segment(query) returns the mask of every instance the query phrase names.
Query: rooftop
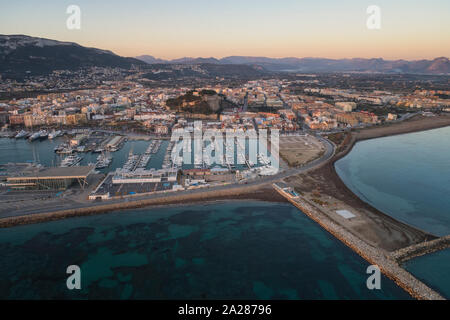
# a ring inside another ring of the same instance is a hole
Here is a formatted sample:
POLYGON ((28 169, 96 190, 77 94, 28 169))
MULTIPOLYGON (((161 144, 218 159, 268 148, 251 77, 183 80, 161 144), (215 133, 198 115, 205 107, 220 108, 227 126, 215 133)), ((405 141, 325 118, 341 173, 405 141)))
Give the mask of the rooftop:
POLYGON ((66 168, 60 167, 47 168, 39 171, 19 176, 12 176, 8 178, 8 180, 15 179, 23 179, 24 177, 28 179, 38 178, 41 179, 83 179, 87 177, 95 168, 94 166, 81 166, 77 167, 70 167, 66 168))

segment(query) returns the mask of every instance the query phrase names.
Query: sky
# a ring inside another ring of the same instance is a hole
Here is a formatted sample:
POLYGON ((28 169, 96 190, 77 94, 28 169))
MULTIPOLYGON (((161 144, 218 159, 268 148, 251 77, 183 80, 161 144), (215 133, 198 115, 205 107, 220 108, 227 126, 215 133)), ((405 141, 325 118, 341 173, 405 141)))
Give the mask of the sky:
POLYGON ((14 0, 0 0, 0 34, 22 34, 78 43, 85 46, 110 50, 122 56, 152 55, 159 58, 170 59, 185 57, 213 57, 220 58, 233 55, 279 57, 372 58, 416 60, 450 56, 450 0, 444 0, 308 0, 166 0, 162 1, 144 0, 111 1, 99 0, 14 0), (69 16, 66 12, 68 5, 78 5, 81 10, 81 30, 69 30, 65 24, 69 16), (370 5, 377 5, 381 10, 381 30, 369 30, 366 23, 370 15, 365 12, 370 5))

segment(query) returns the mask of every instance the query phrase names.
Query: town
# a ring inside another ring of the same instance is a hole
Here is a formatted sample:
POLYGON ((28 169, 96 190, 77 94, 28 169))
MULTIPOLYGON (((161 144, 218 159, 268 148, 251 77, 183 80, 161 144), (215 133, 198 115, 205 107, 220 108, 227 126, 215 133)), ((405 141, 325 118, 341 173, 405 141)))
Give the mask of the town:
MULTIPOLYGON (((0 89, 2 96, 18 95, 18 98, 4 99, 0 104, 1 136, 15 140, 27 140, 27 145, 38 145, 46 139, 56 145, 51 163, 41 163, 36 158, 19 161, 13 157, 2 168, 3 197, 10 191, 64 191, 76 187, 86 200, 110 199, 179 191, 249 182, 259 178, 279 174, 278 166, 271 165, 270 152, 251 148, 248 140, 251 134, 266 131, 280 133, 280 149, 275 151, 280 155, 281 170, 305 165, 324 156, 326 148, 324 137, 334 142, 340 133, 360 128, 405 120, 417 114, 428 116, 450 111, 450 91, 440 90, 439 77, 434 88, 418 89, 405 89, 400 85, 389 90, 384 87, 368 90, 364 82, 377 80, 376 76, 368 76, 361 84, 361 88, 346 88, 353 75, 342 75, 342 80, 336 79, 336 75, 310 74, 249 80, 223 80, 213 85, 205 85, 205 79, 196 79, 200 86, 158 86, 141 77, 145 73, 136 71, 132 76, 120 69, 101 70, 100 74, 121 78, 117 80, 95 78, 96 69, 81 87, 67 91, 62 76, 69 72, 55 72, 47 78, 25 80, 22 86, 10 81, 2 82, 0 89), (246 136, 230 143, 216 137, 208 143, 201 142, 203 148, 209 147, 209 154, 192 152, 194 141, 172 137, 177 131, 194 132, 194 124, 200 124, 203 135, 212 130, 219 133, 240 132, 246 136), (62 92, 34 94, 29 97, 19 98, 28 89, 30 94, 44 88, 47 80, 51 88, 60 83, 62 92), (116 155, 125 145, 136 142, 146 149, 138 153, 131 148, 114 161, 116 155), (342 87, 331 87, 330 83, 342 87)), ((174 68, 201 70, 201 66, 183 66, 174 68)), ((153 75, 164 71, 153 67, 153 75)), ((429 82, 424 79, 423 83, 426 87, 429 82)))

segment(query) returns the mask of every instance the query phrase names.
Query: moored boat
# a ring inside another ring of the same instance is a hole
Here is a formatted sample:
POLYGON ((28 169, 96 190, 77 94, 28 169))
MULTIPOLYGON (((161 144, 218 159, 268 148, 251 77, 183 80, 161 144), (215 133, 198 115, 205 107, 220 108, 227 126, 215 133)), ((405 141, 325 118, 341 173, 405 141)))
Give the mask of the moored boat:
POLYGON ((25 138, 30 134, 27 131, 23 130, 21 130, 15 137, 15 139, 20 139, 25 138))
POLYGON ((75 166, 81 162, 82 160, 82 158, 76 155, 70 155, 68 156, 62 160, 61 165, 61 167, 71 167, 75 166))
POLYGON ((40 132, 36 132, 32 134, 29 138, 30 141, 34 141, 40 138, 40 132))

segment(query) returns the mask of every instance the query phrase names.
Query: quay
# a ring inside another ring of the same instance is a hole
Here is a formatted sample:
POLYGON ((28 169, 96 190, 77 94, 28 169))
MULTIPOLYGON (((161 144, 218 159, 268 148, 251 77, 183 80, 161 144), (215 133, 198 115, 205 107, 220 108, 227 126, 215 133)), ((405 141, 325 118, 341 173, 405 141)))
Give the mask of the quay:
POLYGON ((445 298, 416 278, 400 266, 388 253, 381 249, 370 245, 354 235, 342 226, 333 221, 313 207, 296 194, 292 194, 291 188, 278 185, 276 182, 273 186, 275 190, 310 218, 316 222, 327 231, 346 245, 372 265, 377 265, 382 273, 393 281, 399 286, 409 293, 413 298, 421 300, 445 300, 445 298))

